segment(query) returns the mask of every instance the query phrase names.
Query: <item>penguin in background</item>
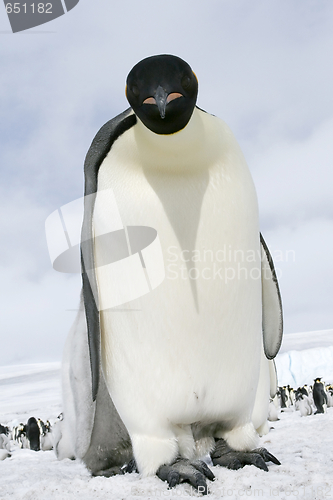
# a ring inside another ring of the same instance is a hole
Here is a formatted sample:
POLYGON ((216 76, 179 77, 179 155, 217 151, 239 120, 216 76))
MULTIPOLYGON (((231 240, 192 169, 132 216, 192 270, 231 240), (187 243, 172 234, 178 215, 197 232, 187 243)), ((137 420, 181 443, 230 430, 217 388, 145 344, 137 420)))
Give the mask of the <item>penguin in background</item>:
POLYGON ((311 390, 311 386, 309 387, 306 383, 301 389, 302 393, 308 396, 310 396, 311 390))
POLYGON ((325 391, 327 396, 327 407, 332 407, 333 405, 333 389, 332 385, 328 385, 325 387, 325 391))
POLYGON ((11 456, 10 449, 10 441, 6 434, 0 433, 0 461, 2 461, 11 456))
POLYGON ((80 457, 94 475, 111 475, 137 469, 142 476, 156 475, 171 487, 186 480, 205 495, 208 490, 206 480, 215 478, 207 465, 199 459, 210 452, 213 464, 237 469, 249 463, 267 471, 267 460, 279 465, 278 460, 265 449, 257 448, 258 436, 267 425, 269 395, 274 398, 277 383, 274 360, 282 342, 282 310, 280 294, 271 254, 259 230, 257 199, 252 179, 240 149, 231 131, 223 121, 197 107, 198 80, 188 64, 177 56, 161 55, 146 58, 134 66, 127 78, 126 95, 131 107, 104 125, 97 134, 87 154, 85 164, 85 191, 86 201, 81 244, 83 287, 79 312, 66 343, 63 361, 63 418, 55 447, 58 457, 80 457), (117 247, 121 256, 126 243, 130 247, 127 256, 140 255, 140 261, 150 283, 147 293, 123 305, 107 307, 108 300, 126 279, 125 271, 116 281, 107 274, 110 239, 101 237, 114 202, 105 195, 110 188, 113 192, 124 228, 118 230, 117 247), (158 287, 151 286, 156 274, 149 269, 141 248, 130 248, 133 228, 153 228, 159 238, 166 276, 158 287), (232 256, 227 263, 216 259, 226 244, 232 256), (208 250, 215 261, 207 263, 203 257, 208 250), (230 392, 230 378, 234 388, 230 392), (252 259, 241 259, 250 254, 252 259))
POLYGON ((313 392, 313 386, 309 385, 311 386, 304 385, 306 386, 304 386, 308 392, 308 394, 309 400, 311 405, 314 405, 313 392))
POLYGON ((288 389, 289 395, 290 404, 293 406, 295 403, 295 393, 293 388, 288 385, 288 389))
POLYGON ((290 386, 288 385, 289 386, 284 386, 284 388, 286 399, 285 403, 287 408, 289 408, 291 404, 290 393, 290 386))
POLYGON ((295 409, 299 411, 300 411, 301 416, 305 416, 312 415, 313 412, 311 404, 308 396, 301 392, 298 392, 296 395, 295 405, 295 409))
POLYGON ((272 422, 272 421, 276 421, 280 420, 278 417, 278 410, 274 402, 273 398, 271 398, 269 403, 268 420, 272 422))
POLYGON ((315 379, 312 391, 314 404, 316 408, 316 410, 315 414, 321 413, 325 413, 326 412, 327 404, 327 396, 325 391, 323 382, 321 382, 321 377, 315 379))
POLYGON ((289 408, 289 401, 287 388, 284 386, 279 388, 280 403, 281 409, 289 408))
POLYGON ((298 394, 302 394, 306 396, 309 396, 309 394, 308 390, 306 386, 301 386, 303 387, 298 387, 296 391, 296 400, 298 394))
POLYGON ((29 442, 29 446, 31 450, 38 451, 40 450, 40 430, 37 421, 34 417, 30 417, 27 422, 26 427, 26 436, 29 442))

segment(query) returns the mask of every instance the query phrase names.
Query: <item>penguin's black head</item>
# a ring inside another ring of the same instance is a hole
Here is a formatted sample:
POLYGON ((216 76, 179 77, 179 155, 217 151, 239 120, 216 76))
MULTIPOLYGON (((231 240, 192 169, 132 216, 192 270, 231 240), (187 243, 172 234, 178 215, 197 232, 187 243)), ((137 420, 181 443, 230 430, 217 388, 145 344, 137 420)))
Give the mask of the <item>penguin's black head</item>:
POLYGON ((157 134, 172 134, 179 131, 185 127, 191 118, 196 102, 198 87, 197 79, 190 66, 184 61, 178 57, 170 55, 150 56, 136 64, 130 72, 127 78, 126 93, 127 98, 133 110, 146 127, 157 134))

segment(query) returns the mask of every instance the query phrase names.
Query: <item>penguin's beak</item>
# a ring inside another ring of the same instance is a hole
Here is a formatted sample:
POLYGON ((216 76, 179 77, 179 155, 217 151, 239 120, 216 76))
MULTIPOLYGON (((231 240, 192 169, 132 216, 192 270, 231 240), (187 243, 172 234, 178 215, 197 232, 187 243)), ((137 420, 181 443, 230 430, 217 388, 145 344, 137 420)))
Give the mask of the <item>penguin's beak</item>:
POLYGON ((165 117, 165 111, 167 103, 167 99, 168 95, 163 88, 159 85, 157 89, 154 97, 161 117, 163 120, 165 117))
POLYGON ((168 103, 178 98, 183 97, 183 94, 177 92, 173 92, 169 94, 164 90, 162 86, 159 85, 155 93, 154 92, 154 97, 147 97, 143 102, 143 104, 157 105, 161 118, 164 119, 165 115, 166 107, 168 103))

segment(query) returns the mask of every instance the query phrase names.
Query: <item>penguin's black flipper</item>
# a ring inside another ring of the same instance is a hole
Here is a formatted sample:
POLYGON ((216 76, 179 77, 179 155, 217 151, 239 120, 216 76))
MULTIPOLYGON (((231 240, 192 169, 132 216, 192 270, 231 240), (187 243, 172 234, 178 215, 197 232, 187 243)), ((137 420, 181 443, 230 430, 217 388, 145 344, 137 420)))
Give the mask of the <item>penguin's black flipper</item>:
POLYGON ((193 486, 200 493, 207 496, 208 490, 206 480, 206 478, 212 481, 216 478, 205 462, 199 460, 193 461, 185 459, 177 459, 173 464, 160 466, 156 473, 159 478, 164 481, 167 481, 169 488, 171 488, 183 482, 187 482, 193 486))
POLYGON ((268 248, 261 234, 260 233, 261 251, 261 255, 262 259, 261 263, 262 277, 262 319, 263 341, 265 355, 269 359, 273 359, 277 354, 281 346, 283 331, 283 321, 282 304, 280 292, 276 274, 274 267, 273 261, 268 248))
POLYGON ((84 304, 87 322, 89 347, 92 378, 92 396, 95 401, 98 390, 100 363, 100 329, 98 299, 96 280, 94 269, 94 255, 92 226, 94 205, 97 188, 98 171, 103 161, 111 149, 116 139, 135 124, 137 119, 130 107, 125 111, 105 124, 96 135, 87 153, 84 166, 85 185, 84 216, 81 237, 81 263, 84 304))

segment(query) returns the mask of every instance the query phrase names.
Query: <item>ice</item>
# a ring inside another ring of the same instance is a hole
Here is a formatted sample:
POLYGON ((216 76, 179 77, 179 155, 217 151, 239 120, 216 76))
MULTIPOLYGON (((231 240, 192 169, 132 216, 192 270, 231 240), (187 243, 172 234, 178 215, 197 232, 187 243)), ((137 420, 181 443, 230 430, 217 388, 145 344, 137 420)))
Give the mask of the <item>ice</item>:
POLYGON ((317 331, 303 332, 288 334, 284 334, 282 344, 279 352, 282 353, 293 350, 305 350, 313 348, 322 347, 326 347, 333 346, 333 329, 328 330, 323 330, 317 331))
POLYGON ((279 385, 289 385, 295 388, 305 384, 312 385, 315 378, 320 377, 327 383, 333 382, 333 330, 325 330, 326 331, 300 333, 285 335, 281 349, 281 351, 276 358, 276 363, 279 385))

